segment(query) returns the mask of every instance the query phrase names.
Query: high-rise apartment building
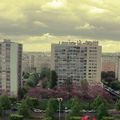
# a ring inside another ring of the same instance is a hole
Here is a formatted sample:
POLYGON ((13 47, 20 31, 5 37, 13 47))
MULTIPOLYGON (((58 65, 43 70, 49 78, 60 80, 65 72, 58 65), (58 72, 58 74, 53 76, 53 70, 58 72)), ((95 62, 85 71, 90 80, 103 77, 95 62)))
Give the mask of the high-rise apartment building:
POLYGON ((42 68, 46 67, 49 68, 51 67, 51 58, 50 53, 44 52, 24 52, 23 54, 22 65, 23 63, 22 67, 23 65, 23 71, 26 72, 40 72, 42 68))
POLYGON ((86 80, 89 84, 100 84, 101 82, 101 46, 99 46, 97 41, 92 41, 94 42, 88 41, 87 41, 83 43, 80 41, 76 42, 78 43, 72 42, 64 42, 57 44, 52 44, 51 47, 51 53, 52 65, 52 69, 56 71, 58 76, 58 86, 64 84, 67 79, 70 79, 74 85, 75 84, 80 85, 80 83, 82 80, 86 80))
POLYGON ((18 91, 22 84, 21 82, 22 64, 22 45, 20 44, 15 43, 10 41, 11 40, 5 40, 2 42, 0 42, 0 94, 3 94, 4 93, 11 96, 16 96, 18 95, 18 91))
POLYGON ((115 72, 116 70, 117 61, 115 60, 117 60, 115 55, 109 54, 103 54, 102 57, 102 71, 106 72, 111 71, 115 72))
POLYGON ((115 72, 115 77, 119 82, 120 80, 120 54, 118 53, 104 53, 102 56, 102 71, 107 72, 111 71, 115 72))

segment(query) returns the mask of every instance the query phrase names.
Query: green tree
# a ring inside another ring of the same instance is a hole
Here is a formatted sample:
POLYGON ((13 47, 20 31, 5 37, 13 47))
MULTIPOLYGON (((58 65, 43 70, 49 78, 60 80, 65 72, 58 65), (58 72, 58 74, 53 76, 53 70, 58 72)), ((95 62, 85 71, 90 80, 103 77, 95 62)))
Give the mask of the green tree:
POLYGON ((75 98, 74 98, 72 103, 71 110, 71 114, 72 116, 76 116, 80 115, 80 111, 82 108, 80 104, 80 103, 79 99, 75 98))
POLYGON ((97 96, 95 100, 93 101, 93 105, 92 105, 94 109, 97 109, 101 104, 105 103, 105 102, 102 97, 98 96, 97 96))
POLYGON ((57 110, 58 104, 57 100, 52 98, 50 99, 49 99, 46 111, 46 117, 49 118, 55 119, 54 118, 55 116, 54 115, 57 110))
POLYGON ((28 105, 30 109, 35 108, 39 106, 39 102, 37 98, 27 97, 25 100, 27 105, 28 105))
POLYGON ((30 74, 27 72, 23 72, 23 75, 24 79, 28 79, 30 74))
POLYGON ((3 108, 0 104, 0 116, 2 117, 4 112, 3 108))
POLYGON ((97 116, 99 120, 103 120, 101 119, 109 114, 108 113, 107 109, 106 104, 103 103, 100 105, 99 106, 97 109, 97 116))
POLYGON ((36 73, 32 74, 31 74, 28 79, 27 81, 27 85, 31 87, 32 87, 36 86, 38 82, 40 79, 39 75, 36 73))
POLYGON ((40 73, 40 78, 42 79, 46 77, 49 81, 50 77, 50 69, 45 67, 43 68, 42 69, 40 73))
POLYGON ((9 110, 11 107, 11 105, 9 97, 5 95, 1 96, 0 97, 0 105, 3 109, 4 110, 9 110))
POLYGON ((48 88, 49 86, 50 77, 52 77, 50 75, 51 73, 49 68, 47 68, 45 67, 41 69, 40 78, 40 79, 42 82, 42 87, 44 88, 48 88))
POLYGON ((15 114, 11 114, 9 118, 9 120, 23 120, 23 116, 21 115, 15 114))
POLYGON ((57 75, 55 71, 51 71, 51 77, 49 81, 49 88, 54 88, 57 84, 57 75))
POLYGON ((82 92, 84 96, 88 96, 88 84, 87 80, 81 80, 81 86, 80 84, 82 92))
POLYGON ((116 109, 119 110, 120 110, 120 101, 119 99, 116 103, 116 109))
MULTIPOLYGON (((64 84, 65 84, 65 86, 68 92, 70 93, 72 88, 72 82, 71 78, 67 78, 67 79, 64 84)), ((71 97, 69 93, 69 99, 71 97)))
POLYGON ((28 117, 29 115, 29 107, 27 103, 27 100, 23 100, 21 104, 18 109, 18 113, 21 115, 25 116, 23 117, 28 117))
POLYGON ((20 99, 24 98, 25 94, 26 96, 27 90, 24 86, 23 88, 20 88, 18 92, 19 96, 19 100, 20 99))

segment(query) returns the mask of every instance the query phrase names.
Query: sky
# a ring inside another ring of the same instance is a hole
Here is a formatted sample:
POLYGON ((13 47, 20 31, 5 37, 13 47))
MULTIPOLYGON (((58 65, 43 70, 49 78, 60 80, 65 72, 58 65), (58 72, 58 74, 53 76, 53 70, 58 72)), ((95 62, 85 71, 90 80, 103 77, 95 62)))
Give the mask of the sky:
POLYGON ((50 51, 51 43, 59 43, 59 41, 69 41, 67 40, 73 41, 82 40, 80 41, 91 40, 95 40, 99 41, 99 43, 103 48, 103 52, 120 52, 120 0, 0 0, 0 39, 10 39, 13 41, 18 42, 23 44, 24 51, 50 51))

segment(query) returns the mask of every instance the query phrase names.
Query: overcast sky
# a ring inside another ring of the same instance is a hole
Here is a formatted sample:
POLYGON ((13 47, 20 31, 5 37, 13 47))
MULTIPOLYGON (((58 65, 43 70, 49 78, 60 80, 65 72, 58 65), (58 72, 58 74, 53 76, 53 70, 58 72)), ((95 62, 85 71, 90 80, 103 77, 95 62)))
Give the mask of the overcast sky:
POLYGON ((52 43, 57 43, 60 41, 65 41, 69 40, 73 41, 80 40, 86 41, 84 40, 98 40, 103 47, 103 52, 119 52, 120 50, 120 0, 0 0, 0 37, 1 39, 6 38, 13 39, 11 40, 16 41, 24 44, 24 51, 50 51, 51 42, 52 43))

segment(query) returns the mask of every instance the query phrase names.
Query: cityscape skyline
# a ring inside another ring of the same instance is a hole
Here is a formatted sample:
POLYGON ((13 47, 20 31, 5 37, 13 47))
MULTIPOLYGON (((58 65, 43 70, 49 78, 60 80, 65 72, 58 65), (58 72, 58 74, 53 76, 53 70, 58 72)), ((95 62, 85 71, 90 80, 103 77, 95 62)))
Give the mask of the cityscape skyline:
POLYGON ((111 0, 80 0, 82 1, 74 0, 47 0, 43 1, 43 0, 36 1, 30 0, 26 0, 21 2, 20 0, 1 0, 0 6, 1 5, 0 17, 1 21, 0 26, 0 37, 1 39, 5 38, 9 38, 15 42, 19 42, 23 44, 24 44, 24 46, 23 50, 26 51, 50 51, 51 42, 52 43, 56 43, 70 40, 72 41, 83 40, 81 41, 90 40, 98 40, 101 46, 102 44, 103 47, 103 52, 118 52, 120 51, 119 42, 120 35, 119 34, 120 29, 119 14, 119 8, 120 2, 119 0, 115 0, 115 3, 111 0))

